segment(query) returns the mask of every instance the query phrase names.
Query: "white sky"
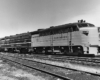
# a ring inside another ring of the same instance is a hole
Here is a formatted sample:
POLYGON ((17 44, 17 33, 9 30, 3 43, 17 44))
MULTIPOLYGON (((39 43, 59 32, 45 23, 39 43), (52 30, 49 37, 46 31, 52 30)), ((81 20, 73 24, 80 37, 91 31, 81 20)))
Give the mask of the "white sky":
POLYGON ((2 37, 12 35, 29 31, 34 31, 40 28, 46 28, 51 26, 55 26, 68 23, 71 22, 76 22, 78 20, 83 19, 98 26, 100 25, 100 0, 0 0, 0 37, 2 37))

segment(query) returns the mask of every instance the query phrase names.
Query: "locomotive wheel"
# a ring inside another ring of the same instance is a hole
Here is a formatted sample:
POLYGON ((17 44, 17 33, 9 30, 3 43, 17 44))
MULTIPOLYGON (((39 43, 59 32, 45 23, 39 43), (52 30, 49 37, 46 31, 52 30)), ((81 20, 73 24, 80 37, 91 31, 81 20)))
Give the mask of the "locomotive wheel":
POLYGON ((82 56, 83 55, 83 51, 81 50, 78 51, 78 56, 82 56))
POLYGON ((73 55, 78 56, 82 56, 83 54, 83 48, 80 46, 74 46, 73 49, 73 55))
POLYGON ((68 50, 64 50, 63 55, 68 55, 69 53, 69 51, 68 50))
POLYGON ((78 56, 82 56, 83 54, 83 49, 81 48, 77 50, 78 56))

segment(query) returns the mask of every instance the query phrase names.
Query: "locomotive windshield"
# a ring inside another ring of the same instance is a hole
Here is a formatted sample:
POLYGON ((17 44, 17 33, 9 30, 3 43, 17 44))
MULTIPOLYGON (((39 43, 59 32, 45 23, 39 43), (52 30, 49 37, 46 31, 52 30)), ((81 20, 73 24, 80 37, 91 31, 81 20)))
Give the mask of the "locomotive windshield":
POLYGON ((93 24, 85 23, 83 24, 78 24, 79 28, 84 27, 94 27, 94 25, 93 24))

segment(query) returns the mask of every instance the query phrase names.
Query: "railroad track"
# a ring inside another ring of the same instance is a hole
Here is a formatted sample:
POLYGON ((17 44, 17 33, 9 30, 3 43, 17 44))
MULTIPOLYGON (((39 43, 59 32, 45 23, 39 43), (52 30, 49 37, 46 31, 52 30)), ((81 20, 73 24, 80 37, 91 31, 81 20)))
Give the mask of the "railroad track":
POLYGON ((69 61, 74 63, 78 63, 81 64, 81 63, 86 65, 90 65, 94 66, 92 65, 96 66, 100 66, 100 57, 84 57, 70 56, 45 56, 47 55, 42 56, 44 55, 40 56, 39 55, 35 56, 35 57, 46 60, 46 59, 49 60, 49 59, 52 60, 58 61, 56 60, 61 61, 69 61))
POLYGON ((3 56, 4 55, 0 56, 3 60, 10 61, 8 62, 19 64, 19 65, 27 67, 35 70, 40 71, 47 74, 51 75, 58 78, 60 80, 74 80, 61 73, 56 72, 52 70, 52 68, 57 69, 58 68, 62 68, 60 67, 55 66, 44 64, 42 63, 29 60, 18 58, 16 57, 15 59, 15 57, 3 56), (41 67, 39 67, 40 65, 41 67), (41 66, 41 65, 42 65, 43 66, 41 66))
MULTIPOLYGON (((45 73, 52 75, 59 78, 63 80, 71 80, 71 78, 67 77, 65 74, 57 72, 54 71, 56 70, 52 71, 53 68, 57 69, 55 68, 62 68, 66 69, 75 70, 75 69, 70 68, 72 69, 68 68, 63 67, 65 66, 60 66, 52 64, 44 63, 46 62, 36 61, 32 60, 28 58, 23 58, 16 56, 18 57, 14 56, 16 57, 12 56, 4 55, 0 55, 1 58, 2 56, 2 59, 5 59, 14 63, 20 64, 27 67, 38 70, 45 73), (36 67, 40 65, 41 67, 36 67), (42 64, 43 66, 41 66, 42 64), (36 66, 36 64, 37 64, 37 65, 36 66)), ((100 76, 100 74, 96 73, 87 72, 83 71, 80 72, 84 73, 85 72, 86 73, 97 76, 100 76)), ((77 68, 76 71, 78 71, 77 68)), ((46 58, 45 60, 47 60, 46 58)), ((73 80, 73 79, 72 78, 72 80, 73 80)), ((84 79, 83 78, 83 80, 84 80, 84 79)))
MULTIPOLYGON (((34 55, 30 55, 26 56, 28 55, 24 56, 26 55, 20 56, 21 55, 18 56, 17 54, 17 57, 32 58, 37 58, 45 60, 59 61, 64 62, 69 61, 67 62, 75 63, 79 64, 92 66, 96 66, 100 67, 100 58, 98 57, 84 57, 70 56, 56 56, 48 55, 50 56, 46 55, 36 55, 32 56, 34 55)), ((11 56, 12 56, 12 55, 11 54, 11 56)))

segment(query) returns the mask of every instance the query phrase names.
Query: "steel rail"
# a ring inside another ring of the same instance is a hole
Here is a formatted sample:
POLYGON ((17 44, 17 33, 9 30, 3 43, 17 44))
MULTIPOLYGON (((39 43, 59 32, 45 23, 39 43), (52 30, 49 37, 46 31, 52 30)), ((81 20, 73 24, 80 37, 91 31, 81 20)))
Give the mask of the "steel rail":
MULTIPOLYGON (((35 70, 40 71, 47 74, 54 76, 61 79, 62 80, 74 80, 72 79, 71 79, 66 76, 60 75, 61 74, 52 73, 52 70, 51 72, 46 70, 41 69, 37 67, 32 67, 34 66, 27 65, 19 61, 12 60, 4 57, 2 56, 0 56, 2 59, 15 63, 20 65, 23 66, 30 68, 35 70)), ((22 60, 24 60, 23 58, 22 60)), ((21 59, 21 58, 20 57, 20 59, 21 59)), ((28 60, 27 59, 27 61, 28 61, 28 60)))
MULTIPOLYGON (((79 71, 81 70, 71 69, 73 68, 68 68, 61 66, 51 64, 42 62, 35 61, 31 59, 18 57, 15 57, 15 58, 16 58, 25 60, 35 62, 44 64, 53 66, 61 68, 63 68, 75 71, 79 71)), ((97 76, 100 76, 100 74, 96 73, 87 72, 83 71, 80 71, 86 73, 97 76)), ((14 59, 14 56, 9 56, 12 57, 13 57, 14 59)))

